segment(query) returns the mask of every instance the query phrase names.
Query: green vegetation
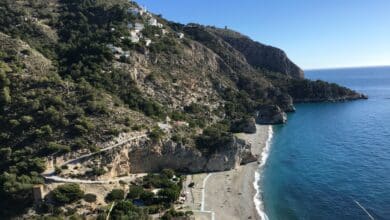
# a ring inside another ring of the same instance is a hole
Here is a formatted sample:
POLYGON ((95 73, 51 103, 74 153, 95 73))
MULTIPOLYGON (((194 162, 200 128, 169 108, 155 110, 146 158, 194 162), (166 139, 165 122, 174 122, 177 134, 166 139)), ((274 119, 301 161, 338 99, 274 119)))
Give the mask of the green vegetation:
MULTIPOLYGON (((233 48, 216 30, 193 24, 187 26, 158 19, 169 33, 163 35, 161 29, 146 25, 142 34, 154 41, 149 47, 144 47, 143 42, 135 44, 120 38, 129 36, 128 23, 145 22, 147 18, 127 13, 128 7, 137 3, 125 1, 65 0, 54 1, 48 0, 1 0, 0 5, 0 197, 0 216, 7 219, 23 212, 32 205, 32 185, 44 183, 40 174, 45 170, 46 158, 63 155, 77 150, 93 152, 97 149, 96 144, 108 141, 123 131, 151 129, 151 124, 163 120, 168 116, 174 121, 188 121, 189 126, 175 127, 168 135, 155 126, 148 135, 155 143, 170 138, 175 142, 197 147, 206 154, 218 152, 229 144, 233 137, 231 133, 241 131, 247 119, 263 105, 279 105, 284 111, 291 97, 296 101, 324 101, 357 96, 351 90, 321 81, 313 81, 297 79, 249 64, 241 53, 233 48), (107 46, 109 44, 131 51, 130 57, 118 59, 107 46), (175 31, 185 33, 187 38, 179 40, 175 31), (181 100, 188 98, 180 94, 193 94, 190 100, 181 100), (203 135, 197 135, 204 128, 203 135)), ((115 209, 116 218, 143 218, 144 214, 168 208, 179 196, 181 179, 173 180, 174 171, 164 170, 161 175, 149 175, 143 179, 144 189, 132 187, 125 201, 115 209), (141 199, 148 207, 144 208, 134 207, 128 200, 141 199), (162 189, 155 195, 151 189, 162 189)), ((53 194, 59 204, 67 204, 81 199, 82 192, 74 185, 66 185, 56 189, 53 194)), ((100 176, 106 172, 100 167, 93 167, 87 175, 100 176)), ((115 192, 110 199, 121 200, 125 198, 124 193, 115 192)), ((60 208, 48 207, 49 213, 62 214, 60 208)), ((93 202, 93 195, 85 195, 84 200, 93 202)), ((67 166, 55 168, 58 174, 67 166)), ((171 217, 176 213, 167 212, 171 217)))
POLYGON ((69 204, 77 201, 83 198, 84 197, 84 193, 80 188, 78 184, 68 183, 70 184, 66 184, 59 186, 51 192, 53 200, 59 205, 69 204))
POLYGON ((140 197, 144 192, 144 191, 143 187, 139 186, 130 186, 130 187, 129 191, 127 195, 127 199, 133 200, 131 199, 136 199, 140 198, 140 197))
POLYGON ((149 138, 150 138, 155 142, 159 141, 164 135, 164 131, 162 130, 158 127, 154 127, 152 131, 149 134, 149 138))
POLYGON ((189 219, 190 216, 194 214, 193 213, 192 211, 188 211, 184 212, 173 210, 175 209, 170 209, 165 213, 161 219, 164 220, 171 220, 179 218, 184 219, 189 219))
POLYGON ((83 199, 87 202, 91 203, 96 202, 97 196, 95 194, 87 193, 89 194, 85 194, 83 199))
POLYGON ((125 192, 121 189, 113 189, 108 195, 107 193, 106 200, 109 202, 118 201, 123 200, 125 196, 125 192))
POLYGON ((231 143, 233 136, 231 132, 229 132, 229 127, 227 124, 221 123, 217 123, 205 129, 204 128, 203 134, 197 137, 196 142, 197 147, 203 152, 209 155, 213 154, 213 153, 224 148, 231 143))
POLYGON ((119 201, 115 206, 112 211, 111 216, 112 219, 117 220, 125 219, 134 220, 147 220, 148 216, 146 210, 138 207, 134 205, 131 201, 119 201))
POLYGON ((117 203, 114 207, 111 215, 113 219, 147 219, 147 214, 155 214, 170 208, 175 201, 179 198, 181 189, 182 182, 180 178, 174 180, 175 172, 169 169, 165 169, 161 174, 150 174, 144 177, 142 181, 143 182, 142 186, 131 185, 128 194, 124 200, 124 192, 121 190, 115 189, 107 195, 107 201, 116 201, 117 203), (156 194, 151 191, 153 189, 158 189, 158 193, 156 194), (133 204, 139 204, 141 201, 143 205, 139 206, 133 204))

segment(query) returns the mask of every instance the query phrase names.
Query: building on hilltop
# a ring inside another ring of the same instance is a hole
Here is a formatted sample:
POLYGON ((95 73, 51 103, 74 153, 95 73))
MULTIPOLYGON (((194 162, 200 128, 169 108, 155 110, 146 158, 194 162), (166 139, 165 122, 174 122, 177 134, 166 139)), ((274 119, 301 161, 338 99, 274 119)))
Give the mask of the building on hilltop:
POLYGON ((184 33, 179 32, 178 34, 177 32, 177 36, 180 38, 178 39, 183 39, 184 37, 184 33))
POLYGON ((149 25, 153 26, 157 26, 158 24, 157 19, 153 18, 150 18, 148 22, 149 25))

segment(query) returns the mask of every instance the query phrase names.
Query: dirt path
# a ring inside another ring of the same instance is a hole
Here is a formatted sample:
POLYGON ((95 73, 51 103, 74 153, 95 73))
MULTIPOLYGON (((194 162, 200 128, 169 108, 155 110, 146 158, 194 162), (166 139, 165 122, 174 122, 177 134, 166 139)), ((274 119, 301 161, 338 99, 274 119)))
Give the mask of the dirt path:
MULTIPOLYGON (((63 178, 55 175, 54 165, 53 165, 51 170, 46 171, 43 175, 46 181, 47 180, 56 182, 73 183, 94 184, 105 184, 113 182, 118 182, 122 180, 125 181, 130 181, 136 179, 136 175, 132 176, 121 177, 108 180, 86 180, 67 178, 63 178)), ((84 155, 74 159, 69 160, 63 163, 58 165, 60 167, 65 165, 77 163, 82 160, 96 155, 113 149, 121 146, 130 142, 131 141, 147 137, 147 134, 142 134, 125 140, 116 144, 102 149, 97 152, 92 153, 84 155)))

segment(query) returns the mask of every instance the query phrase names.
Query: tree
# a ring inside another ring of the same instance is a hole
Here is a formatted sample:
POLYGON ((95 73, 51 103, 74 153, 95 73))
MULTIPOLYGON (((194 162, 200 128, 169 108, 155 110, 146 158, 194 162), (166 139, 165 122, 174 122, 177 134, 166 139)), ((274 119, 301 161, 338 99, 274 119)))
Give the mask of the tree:
POLYGON ((136 199, 140 197, 140 195, 144 193, 144 191, 143 187, 139 186, 130 186, 130 189, 128 195, 127 193, 127 198, 130 199, 136 199))
POLYGON ((179 188, 171 187, 173 188, 169 188, 163 189, 158 192, 158 196, 165 202, 168 203, 172 203, 176 201, 179 198, 180 194, 180 190, 179 188))
POLYGON ((12 149, 9 147, 5 148, 1 148, 0 151, 0 161, 1 159, 0 163, 5 162, 10 160, 12 152, 12 149))
POLYGON ((87 202, 92 203, 96 201, 97 197, 95 194, 87 193, 89 194, 85 194, 84 196, 84 200, 87 202))
POLYGON ((161 173, 162 173, 162 175, 169 179, 172 179, 174 177, 175 173, 172 169, 163 169, 161 173))
POLYGON ((153 204, 154 198, 155 196, 153 192, 148 191, 144 191, 140 196, 140 199, 147 205, 153 204))
POLYGON ((53 199, 58 205, 70 204, 79 200, 83 198, 84 194, 84 193, 80 188, 78 184, 73 183, 70 183, 59 186, 51 192, 53 197, 53 199))
POLYGON ((111 215, 113 220, 119 219, 138 220, 144 220, 148 219, 148 217, 144 210, 133 205, 132 202, 128 201, 119 201, 115 206, 112 211, 112 213, 111 215))
POLYGON ((107 193, 106 200, 110 202, 114 201, 123 200, 125 195, 124 191, 121 189, 113 189, 108 195, 107 193))

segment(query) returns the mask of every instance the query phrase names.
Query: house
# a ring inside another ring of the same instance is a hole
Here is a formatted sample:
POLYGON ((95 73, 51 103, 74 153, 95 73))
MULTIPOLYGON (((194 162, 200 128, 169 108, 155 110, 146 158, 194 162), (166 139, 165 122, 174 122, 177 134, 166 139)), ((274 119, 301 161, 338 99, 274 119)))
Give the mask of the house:
POLYGON ((162 29, 162 35, 164 35, 168 33, 170 32, 165 29, 162 29))
POLYGON ((178 35, 179 39, 183 39, 184 37, 184 33, 180 33, 182 32, 178 33, 177 32, 177 37, 178 35))
POLYGON ((139 42, 141 37, 140 36, 138 32, 134 30, 131 30, 130 33, 130 37, 127 37, 127 39, 128 39, 133 43, 137 43, 139 42))
POLYGON ((153 26, 157 26, 158 24, 157 19, 153 18, 150 18, 148 22, 149 25, 153 26))
POLYGON ((138 34, 139 33, 135 30, 130 30, 130 36, 137 36, 138 34))
POLYGON ((146 12, 147 14, 147 10, 146 7, 141 7, 139 11, 139 13, 141 16, 145 14, 146 12))
POLYGON ((133 43, 138 43, 140 41, 140 37, 137 35, 132 35, 134 36, 130 36, 128 39, 133 43))
POLYGON ((163 28, 163 24, 159 23, 157 23, 157 27, 162 28, 163 28))
POLYGON ((145 45, 148 47, 152 42, 152 40, 151 39, 147 39, 146 37, 145 41, 145 45))
POLYGON ((127 28, 129 29, 131 29, 135 26, 131 23, 128 23, 127 28))

